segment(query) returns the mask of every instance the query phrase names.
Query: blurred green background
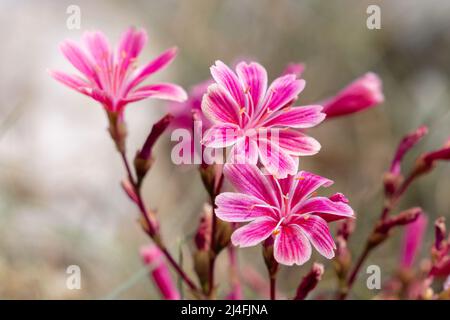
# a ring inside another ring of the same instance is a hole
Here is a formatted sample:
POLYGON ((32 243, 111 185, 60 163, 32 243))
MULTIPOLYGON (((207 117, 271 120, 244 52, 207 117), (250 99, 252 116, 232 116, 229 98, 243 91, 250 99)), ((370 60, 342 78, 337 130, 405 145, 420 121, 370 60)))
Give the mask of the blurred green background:
MULTIPOLYGON (((336 181, 335 186, 329 192, 340 191, 348 196, 358 215, 356 232, 350 245, 358 253, 382 205, 381 179, 403 134, 423 124, 429 125, 430 133, 407 157, 405 169, 421 151, 439 148, 449 135, 450 103, 450 2, 445 0, 345 1, 196 0, 192 1, 22 1, 0 0, 0 34, 2 38, 0 63, 0 299, 129 298, 150 299, 159 297, 141 265, 138 248, 148 242, 136 222, 138 213, 121 190, 119 182, 124 176, 123 168, 107 133, 104 113, 95 102, 55 82, 46 72, 46 68, 72 70, 58 50, 58 43, 66 38, 79 39, 84 30, 100 29, 116 44, 121 32, 130 25, 143 26, 149 33, 149 42, 141 56, 141 62, 148 61, 166 48, 177 45, 180 53, 172 65, 152 79, 176 82, 187 88, 209 77, 209 67, 217 58, 230 64, 243 57, 257 60, 267 68, 270 79, 275 79, 289 62, 306 62, 306 87, 298 104, 307 104, 332 95, 349 82, 369 70, 378 73, 383 81, 386 101, 381 106, 356 115, 329 121, 309 132, 322 143, 322 151, 316 156, 303 159, 300 166, 336 181), (82 274, 82 290, 66 289, 66 267, 72 264, 80 265, 82 274), (70 30, 66 27, 67 7, 73 3, 81 8, 81 30, 70 30), (381 30, 368 30, 366 9, 372 3, 381 7, 381 30)), ((170 138, 166 134, 157 145, 155 165, 144 184, 146 203, 158 211, 166 241, 176 256, 182 250, 187 269, 191 271, 189 255, 191 240, 181 237, 194 231, 204 202, 207 198, 196 171, 173 166, 170 161, 170 138)), ((439 215, 450 216, 450 166, 442 164, 412 187, 400 207, 422 206, 432 220, 439 215)), ((130 157, 144 140, 153 122, 164 113, 166 103, 146 100, 130 106, 126 113, 130 130, 130 157)), ((367 263, 380 265, 384 281, 395 269, 399 259, 400 232, 396 237, 378 249, 367 263)), ((288 296, 292 294, 308 266, 282 269, 279 286, 288 296)), ((238 250, 242 268, 249 264, 266 276, 259 248, 238 250)), ((312 260, 326 263, 326 273, 316 293, 330 293, 336 285, 330 262, 315 254, 312 260)), ((223 281, 218 291, 226 295, 228 288, 226 254, 217 265, 223 281)), ((354 298, 368 298, 377 293, 366 289, 364 275, 356 283, 354 298)), ((429 225, 424 250, 429 247, 433 227, 429 225)), ((246 297, 257 297, 246 289, 246 297)))

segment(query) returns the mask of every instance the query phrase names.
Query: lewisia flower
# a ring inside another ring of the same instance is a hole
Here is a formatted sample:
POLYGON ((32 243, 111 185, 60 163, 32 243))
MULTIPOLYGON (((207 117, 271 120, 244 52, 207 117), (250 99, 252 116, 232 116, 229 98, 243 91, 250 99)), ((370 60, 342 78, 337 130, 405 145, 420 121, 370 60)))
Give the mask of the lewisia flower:
POLYGON ((382 90, 382 81, 375 73, 369 72, 355 80, 343 89, 335 96, 323 103, 324 108, 323 112, 327 114, 327 118, 341 116, 361 111, 377 105, 384 101, 384 96, 382 90))
POLYGON ((216 83, 209 86, 208 91, 202 102, 202 110, 205 116, 213 122, 213 126, 207 130, 202 142, 206 146, 212 148, 224 148, 232 146, 230 160, 234 163, 240 163, 257 164, 258 158, 269 172, 279 177, 297 173, 299 156, 312 155, 319 151, 320 145, 316 140, 297 130, 315 126, 325 119, 325 114, 321 113, 322 107, 317 105, 298 107, 291 107, 305 85, 305 80, 297 79, 295 74, 287 74, 274 80, 267 89, 267 72, 260 64, 253 62, 249 63, 241 62, 237 65, 235 73, 221 61, 217 61, 215 65, 211 67, 211 73, 216 83))
POLYGON ((237 193, 227 192, 221 193, 216 199, 216 214, 220 219, 231 222, 251 222, 233 232, 231 239, 234 245, 242 247, 253 246, 271 237, 274 239, 274 257, 277 262, 287 265, 304 264, 311 256, 311 243, 318 252, 329 259, 334 257, 335 244, 328 228, 328 222, 346 218, 353 217, 353 210, 347 203, 347 199, 341 194, 336 194, 330 198, 324 197, 317 197, 312 195, 319 187, 332 185, 332 181, 305 171, 301 171, 295 175, 290 175, 284 179, 277 179, 269 175, 264 175, 256 165, 246 165, 226 164, 224 170, 225 176, 235 188, 237 193))
POLYGON ((140 67, 136 67, 137 59, 147 41, 147 35, 145 30, 137 30, 129 27, 123 34, 116 50, 112 50, 105 35, 100 32, 86 32, 83 37, 84 47, 70 40, 62 41, 60 48, 63 54, 83 76, 57 71, 50 71, 52 77, 71 88, 100 102, 108 112, 122 115, 124 108, 128 103, 137 101, 147 98, 157 98, 178 101, 186 100, 186 93, 181 87, 170 83, 162 83, 140 86, 143 81, 156 72, 167 66, 174 58, 176 54, 176 48, 169 49, 155 59, 140 67))

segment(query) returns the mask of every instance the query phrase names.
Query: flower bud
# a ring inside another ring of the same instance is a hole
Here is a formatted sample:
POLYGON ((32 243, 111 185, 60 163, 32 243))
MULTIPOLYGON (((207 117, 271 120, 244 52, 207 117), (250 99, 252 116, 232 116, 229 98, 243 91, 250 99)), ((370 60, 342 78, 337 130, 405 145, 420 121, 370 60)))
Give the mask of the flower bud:
POLYGON ((289 63, 284 70, 282 74, 283 75, 294 74, 297 78, 301 78, 302 75, 305 69, 305 65, 302 63, 289 63))
POLYGON ((327 118, 341 116, 361 111, 379 104, 383 102, 384 98, 382 90, 382 83, 378 76, 374 73, 367 73, 354 81, 338 93, 337 95, 323 103, 324 108, 323 112, 327 114, 327 118))
POLYGON ((318 283, 321 279, 324 272, 324 267, 323 265, 318 263, 314 263, 311 269, 307 275, 303 278, 299 286, 298 286, 294 300, 304 300, 309 293, 310 292, 316 287, 318 283))
POLYGON ((141 256, 145 264, 149 267, 151 274, 153 280, 160 292, 163 298, 170 300, 180 300, 180 295, 178 291, 175 286, 168 268, 163 258, 163 254, 158 247, 154 245, 150 245, 141 249, 141 256))
POLYGON ((209 251, 198 250, 200 251, 196 251, 193 255, 194 269, 196 273, 202 288, 202 289, 205 294, 208 292, 209 288, 209 271, 212 252, 208 250, 209 251))
POLYGON ((195 243, 198 250, 202 251, 206 251, 210 249, 211 244, 212 222, 212 207, 208 203, 204 205, 203 213, 197 231, 195 235, 195 243))
POLYGON ((169 125, 173 118, 172 114, 167 114, 157 122, 153 126, 141 150, 137 152, 135 157, 134 164, 136 172, 138 179, 138 184, 140 184, 142 180, 150 168, 153 162, 152 153, 153 146, 169 125))
POLYGON ((415 221, 407 225, 404 232, 402 251, 401 260, 401 267, 404 269, 409 269, 412 267, 415 258, 422 242, 426 227, 428 219, 425 215, 421 213, 415 221))
POLYGON ((124 153, 125 151, 125 144, 127 133, 127 129, 126 124, 123 119, 122 115, 116 112, 107 111, 109 122, 109 126, 108 130, 112 139, 115 143, 116 147, 119 152, 124 153))
POLYGON ((269 237, 268 239, 264 241, 262 248, 263 248, 263 255, 266 266, 268 271, 271 278, 275 278, 276 274, 278 271, 279 264, 278 263, 275 259, 273 254, 274 246, 274 241, 272 237, 269 237))

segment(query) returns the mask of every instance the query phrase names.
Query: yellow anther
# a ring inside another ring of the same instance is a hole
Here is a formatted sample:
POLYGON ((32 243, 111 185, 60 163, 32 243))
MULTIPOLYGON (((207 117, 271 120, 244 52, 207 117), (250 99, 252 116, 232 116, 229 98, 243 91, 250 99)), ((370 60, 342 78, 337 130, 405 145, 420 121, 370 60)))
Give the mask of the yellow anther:
POLYGON ((305 180, 305 177, 301 176, 300 177, 296 177, 295 180, 305 180))
POLYGON ((280 234, 280 229, 278 228, 276 229, 272 232, 273 235, 276 236, 280 234))

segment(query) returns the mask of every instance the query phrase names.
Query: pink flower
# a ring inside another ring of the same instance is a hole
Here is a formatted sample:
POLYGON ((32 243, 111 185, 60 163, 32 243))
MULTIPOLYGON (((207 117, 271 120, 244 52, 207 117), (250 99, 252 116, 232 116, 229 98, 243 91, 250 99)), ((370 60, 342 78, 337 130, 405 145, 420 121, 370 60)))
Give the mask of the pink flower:
POLYGON ((272 174, 282 177, 297 173, 299 156, 312 155, 319 151, 320 145, 316 140, 302 133, 298 129, 309 128, 318 124, 325 119, 325 114, 321 113, 322 107, 318 105, 299 107, 291 107, 299 94, 305 86, 305 80, 296 79, 296 74, 288 74, 275 79, 267 89, 267 74, 265 69, 257 63, 253 62, 249 64, 242 62, 237 65, 235 73, 222 62, 218 60, 215 65, 211 67, 211 73, 216 83, 210 86, 202 101, 202 110, 204 115, 215 124, 206 132, 202 142, 206 146, 212 148, 223 148, 233 146, 230 158, 231 162, 255 164, 260 160, 266 169, 272 174))
POLYGON ((270 237, 274 237, 274 257, 280 264, 291 265, 296 264, 300 265, 308 261, 311 255, 311 242, 320 254, 330 259, 334 257, 335 244, 328 228, 328 222, 346 218, 353 217, 353 209, 342 200, 343 195, 331 198, 311 196, 321 186, 326 187, 332 185, 332 181, 305 171, 301 171, 295 175, 290 175, 284 179, 276 179, 272 176, 266 176, 254 165, 242 165, 226 164, 224 170, 225 176, 239 193, 224 192, 216 198, 217 208, 215 212, 220 219, 231 222, 251 222, 233 232, 231 239, 234 245, 242 247, 253 246, 264 241, 270 237))
POLYGON ((413 222, 407 225, 405 229, 403 241, 402 255, 401 264, 402 268, 411 268, 413 264, 418 251, 420 248, 426 228, 427 222, 427 218, 424 214, 420 214, 417 219, 413 222))
POLYGON ((354 81, 342 90, 335 96, 329 99, 323 104, 324 108, 323 112, 327 114, 327 118, 335 117, 355 113, 377 105, 384 101, 384 96, 382 90, 382 83, 379 77, 374 73, 369 72, 354 81))
POLYGON ((61 43, 60 48, 63 54, 83 76, 57 71, 50 71, 51 76, 62 83, 79 92, 88 96, 101 103, 108 112, 121 114, 128 103, 137 101, 147 98, 157 98, 178 101, 186 100, 186 93, 181 87, 170 83, 162 83, 139 86, 146 78, 165 67, 173 60, 176 54, 176 48, 171 48, 152 61, 140 67, 136 67, 137 59, 147 41, 146 31, 130 28, 122 34, 119 45, 115 51, 111 49, 107 39, 102 32, 86 32, 83 37, 84 48, 71 40, 67 40, 61 43))
POLYGON ((154 245, 150 245, 141 249, 141 256, 144 262, 150 269, 153 280, 160 291, 163 297, 168 300, 180 300, 180 295, 173 282, 169 271, 163 259, 163 255, 158 247, 154 245))

